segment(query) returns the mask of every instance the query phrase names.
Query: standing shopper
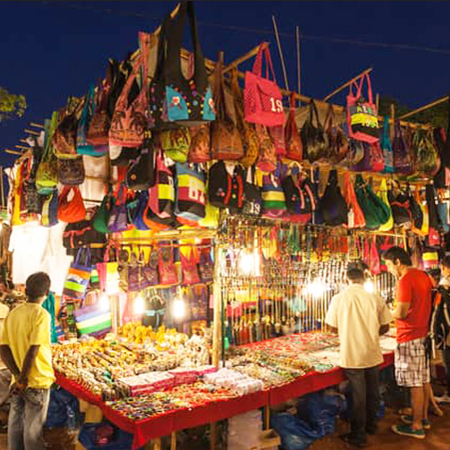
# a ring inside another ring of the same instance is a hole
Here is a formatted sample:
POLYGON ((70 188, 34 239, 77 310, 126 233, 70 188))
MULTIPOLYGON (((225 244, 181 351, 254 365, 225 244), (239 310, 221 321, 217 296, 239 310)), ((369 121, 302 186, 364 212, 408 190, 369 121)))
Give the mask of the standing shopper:
POLYGON ((445 256, 442 260, 440 265, 441 271, 441 279, 439 283, 438 291, 435 308, 433 315, 431 329, 433 333, 435 342, 438 349, 442 350, 443 360, 446 372, 446 378, 447 382, 446 391, 443 396, 434 398, 439 402, 444 403, 450 403, 450 256, 445 256))
POLYGON ((359 447, 366 445, 366 433, 375 434, 377 429, 376 416, 379 405, 379 371, 378 366, 383 362, 383 358, 379 342, 379 335, 387 332, 392 318, 389 309, 383 300, 378 295, 369 293, 363 288, 364 274, 362 270, 358 268, 348 267, 347 275, 350 285, 345 291, 333 297, 325 321, 332 331, 339 333, 340 343, 340 366, 345 369, 345 373, 350 383, 352 399, 351 426, 351 432, 341 437, 344 441, 359 447))
POLYGON ((396 297, 397 303, 394 313, 395 322, 397 333, 397 345, 395 353, 395 370, 397 385, 409 388, 411 396, 412 416, 405 415, 401 416, 402 424, 393 425, 392 429, 395 433, 420 439, 425 439, 425 430, 431 427, 428 417, 428 408, 431 390, 429 362, 426 353, 426 339, 429 329, 429 322, 432 306, 432 291, 433 287, 430 277, 424 272, 412 267, 411 258, 405 250, 399 247, 392 247, 383 254, 388 271, 398 278, 397 293, 396 297))
POLYGON ((49 292, 50 280, 46 273, 41 272, 31 275, 26 282, 26 288, 27 302, 13 309, 6 318, 0 346, 0 356, 13 375, 15 383, 12 388, 12 392, 8 426, 8 450, 40 450, 45 448, 42 435, 44 423, 46 419, 50 394, 50 388, 55 379, 52 366, 50 340, 50 315, 42 306, 49 292))

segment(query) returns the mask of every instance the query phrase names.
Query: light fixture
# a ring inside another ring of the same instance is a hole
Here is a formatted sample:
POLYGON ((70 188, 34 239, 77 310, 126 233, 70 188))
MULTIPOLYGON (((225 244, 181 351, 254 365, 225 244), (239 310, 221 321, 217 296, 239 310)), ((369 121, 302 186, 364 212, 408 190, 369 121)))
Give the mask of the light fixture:
POLYGON ((363 285, 366 292, 371 293, 371 294, 375 292, 375 286, 372 280, 371 279, 367 279, 363 285))
POLYGON ((327 288, 326 284, 322 281, 321 280, 316 278, 310 283, 306 286, 306 292, 311 295, 315 298, 318 298, 322 296, 325 292, 327 288))
POLYGON ((176 297, 172 302, 172 315, 173 319, 178 320, 176 321, 183 319, 186 315, 186 308, 187 310, 186 304, 184 300, 178 297, 176 297))
POLYGON ((142 315, 145 311, 145 302, 140 292, 134 300, 133 305, 133 311, 135 315, 142 315))
POLYGON ((253 252, 249 250, 242 250, 239 254, 239 263, 238 261, 239 269, 243 275, 247 275, 260 276, 260 265, 259 254, 257 248, 253 252))

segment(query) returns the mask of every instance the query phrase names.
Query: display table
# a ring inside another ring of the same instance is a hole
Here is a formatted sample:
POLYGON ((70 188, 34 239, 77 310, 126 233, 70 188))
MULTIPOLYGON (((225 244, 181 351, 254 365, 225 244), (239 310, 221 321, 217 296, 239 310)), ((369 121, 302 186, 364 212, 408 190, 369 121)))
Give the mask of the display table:
MULTIPOLYGON (((104 416, 121 429, 134 435, 133 450, 140 448, 153 439, 171 434, 176 431, 215 422, 269 405, 275 405, 290 399, 321 390, 339 383, 345 379, 344 371, 338 367, 326 372, 311 372, 286 385, 225 400, 211 402, 198 407, 187 409, 179 409, 143 420, 133 420, 108 406, 100 397, 93 394, 78 384, 68 379, 61 373, 56 374, 56 383, 78 398, 83 400, 100 408, 104 416)), ((379 368, 383 368, 393 364, 394 360, 393 352, 384 354, 384 362, 379 368)))

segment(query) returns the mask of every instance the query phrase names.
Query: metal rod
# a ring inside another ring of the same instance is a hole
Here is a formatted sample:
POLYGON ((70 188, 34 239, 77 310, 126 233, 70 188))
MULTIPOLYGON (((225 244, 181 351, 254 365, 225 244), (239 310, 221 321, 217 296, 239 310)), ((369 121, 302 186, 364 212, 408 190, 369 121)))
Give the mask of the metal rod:
POLYGON ((449 96, 445 96, 425 105, 407 113, 401 116, 400 119, 404 119, 412 116, 418 113, 431 108, 440 104, 443 103, 449 99, 449 96))
POLYGON ((280 39, 276 22, 275 16, 273 15, 272 14, 272 19, 277 43, 279 54, 282 66, 283 75, 284 77, 285 87, 288 91, 289 89, 287 74, 285 62, 280 39))
POLYGON ((364 75, 371 72, 373 69, 372 67, 365 70, 358 75, 353 78, 334 90, 333 92, 325 97, 324 100, 326 102, 331 98, 356 81, 364 75))

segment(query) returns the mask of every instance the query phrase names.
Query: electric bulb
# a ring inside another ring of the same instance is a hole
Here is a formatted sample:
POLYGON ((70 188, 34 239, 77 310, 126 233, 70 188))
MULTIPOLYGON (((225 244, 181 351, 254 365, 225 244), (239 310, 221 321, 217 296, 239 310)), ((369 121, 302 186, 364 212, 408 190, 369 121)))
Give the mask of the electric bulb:
POLYGON ((141 295, 142 294, 138 294, 138 296, 134 299, 133 306, 133 310, 135 315, 142 315, 145 311, 145 304, 144 300, 141 295))
POLYGON ((106 293, 102 293, 98 301, 99 306, 102 311, 106 311, 110 309, 110 303, 108 295, 106 293))
POLYGON ((374 293, 375 291, 375 286, 371 279, 369 279, 365 281, 364 285, 364 289, 369 293, 374 293))
POLYGON ((186 313, 186 304, 184 300, 177 298, 175 298, 172 303, 172 315, 175 320, 180 320, 185 317, 186 313))
POLYGON ((258 276, 260 275, 260 267, 259 254, 256 248, 253 253, 249 251, 241 251, 239 258, 239 268, 241 272, 245 275, 249 275, 258 276))
POLYGON ((306 288, 307 292, 313 296, 314 298, 318 298, 322 296, 325 292, 326 288, 326 285, 321 281, 317 279, 315 279, 315 280, 308 284, 306 288))

